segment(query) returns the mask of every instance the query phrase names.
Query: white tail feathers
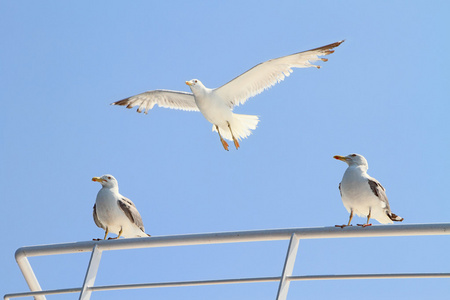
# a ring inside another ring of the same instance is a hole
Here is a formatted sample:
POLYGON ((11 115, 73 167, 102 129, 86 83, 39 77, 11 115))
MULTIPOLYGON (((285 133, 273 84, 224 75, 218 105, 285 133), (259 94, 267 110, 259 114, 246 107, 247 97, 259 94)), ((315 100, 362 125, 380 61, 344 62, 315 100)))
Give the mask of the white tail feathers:
MULTIPOLYGON (((240 140, 248 137, 252 132, 250 131, 256 129, 259 120, 258 116, 253 115, 233 114, 233 118, 229 121, 234 137, 240 140)), ((232 136, 228 125, 222 126, 219 125, 220 135, 225 139, 232 141, 232 136)), ((215 124, 213 125, 212 130, 217 132, 215 124)))

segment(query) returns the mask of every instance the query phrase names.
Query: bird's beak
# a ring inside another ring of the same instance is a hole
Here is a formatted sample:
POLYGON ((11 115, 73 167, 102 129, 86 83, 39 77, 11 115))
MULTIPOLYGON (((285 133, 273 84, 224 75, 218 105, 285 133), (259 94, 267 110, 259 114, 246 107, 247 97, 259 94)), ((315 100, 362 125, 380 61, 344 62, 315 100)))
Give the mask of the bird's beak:
POLYGON ((188 81, 185 82, 185 83, 190 86, 192 85, 192 83, 188 81))
POLYGON ((346 162, 347 158, 343 156, 336 155, 332 157, 338 160, 340 160, 346 162))
POLYGON ((101 183, 105 181, 105 180, 99 177, 94 177, 93 176, 92 181, 99 182, 101 183))

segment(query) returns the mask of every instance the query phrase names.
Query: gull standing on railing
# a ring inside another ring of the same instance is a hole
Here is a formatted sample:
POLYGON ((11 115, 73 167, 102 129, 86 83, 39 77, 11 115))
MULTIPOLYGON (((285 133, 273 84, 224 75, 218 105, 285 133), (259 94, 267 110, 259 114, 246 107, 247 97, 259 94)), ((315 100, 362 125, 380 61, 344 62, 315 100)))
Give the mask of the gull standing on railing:
POLYGON ((348 163, 348 167, 339 186, 342 200, 345 207, 350 214, 349 220, 347 225, 335 225, 338 227, 350 226, 354 214, 367 217, 367 223, 358 225, 365 227, 373 225, 369 223, 371 218, 375 219, 379 222, 383 224, 393 223, 393 221, 403 221, 403 218, 391 212, 388 200, 383 186, 378 181, 367 174, 368 166, 367 160, 361 155, 357 154, 351 154, 345 157, 337 155, 334 158, 348 163))
POLYGON ((93 216, 95 224, 99 227, 105 229, 105 234, 104 238, 105 240, 109 232, 117 234, 117 238, 108 238, 111 239, 116 239, 122 236, 126 238, 141 237, 146 237, 151 236, 145 233, 145 229, 140 215, 133 202, 119 193, 118 182, 112 175, 104 175, 101 177, 95 177, 91 180, 98 182, 102 185, 102 189, 98 192, 95 204, 93 208, 93 216))

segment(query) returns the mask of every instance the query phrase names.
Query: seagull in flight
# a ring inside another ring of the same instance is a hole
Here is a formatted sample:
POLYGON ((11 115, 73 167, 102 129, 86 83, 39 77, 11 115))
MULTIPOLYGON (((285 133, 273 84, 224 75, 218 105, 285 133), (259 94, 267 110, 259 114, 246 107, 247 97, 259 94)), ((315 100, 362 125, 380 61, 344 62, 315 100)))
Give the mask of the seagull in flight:
POLYGON ((358 226, 372 226, 369 222, 371 218, 375 219, 382 224, 389 224, 395 221, 403 221, 403 218, 391 212, 388 200, 383 186, 378 181, 367 174, 368 166, 367 160, 361 155, 357 154, 351 154, 347 156, 341 156, 337 155, 333 158, 346 162, 348 166, 339 185, 342 200, 345 207, 350 214, 349 220, 347 225, 335 225, 339 227, 351 226, 351 221, 354 214, 361 216, 367 217, 367 222, 364 224, 358 224, 358 226))
POLYGON ((332 49, 339 46, 345 40, 306 51, 269 60, 259 64, 225 84, 215 89, 206 88, 199 79, 193 79, 185 82, 191 88, 191 93, 187 92, 166 90, 158 90, 148 91, 113 103, 110 105, 120 105, 129 108, 138 106, 137 112, 147 114, 156 104, 161 107, 190 111, 200 111, 207 121, 213 124, 212 130, 217 132, 224 149, 228 151, 229 144, 224 140, 233 141, 237 150, 240 146, 238 141, 249 136, 256 127, 259 121, 258 116, 252 115, 236 114, 232 112, 234 107, 244 103, 250 98, 257 95, 288 77, 294 68, 321 67, 312 63, 320 60, 325 62, 329 59, 318 57, 334 53, 332 49))
MULTIPOLYGON (((97 195, 96 202, 93 208, 93 216, 95 224, 99 227, 105 230, 105 234, 104 239, 111 233, 117 234, 117 237, 108 239, 117 239, 122 236, 125 238, 144 237, 149 237, 150 235, 146 234, 141 217, 133 202, 119 193, 118 182, 112 175, 107 174, 100 177, 96 177, 92 178, 92 181, 99 182, 102 186, 97 195)), ((93 239, 97 241, 101 239, 93 239)))

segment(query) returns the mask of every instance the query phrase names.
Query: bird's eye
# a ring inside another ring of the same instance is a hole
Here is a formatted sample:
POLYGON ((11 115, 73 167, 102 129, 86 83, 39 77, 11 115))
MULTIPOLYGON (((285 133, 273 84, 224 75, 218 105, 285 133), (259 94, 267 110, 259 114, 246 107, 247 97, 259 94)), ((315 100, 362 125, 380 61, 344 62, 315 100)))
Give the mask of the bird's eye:
POLYGON ((352 157, 355 157, 357 155, 355 154, 351 154, 352 157))
POLYGON ((108 175, 108 179, 111 179, 110 175, 109 177, 108 175))
POLYGON ((196 83, 197 83, 197 80, 193 81, 196 83))

